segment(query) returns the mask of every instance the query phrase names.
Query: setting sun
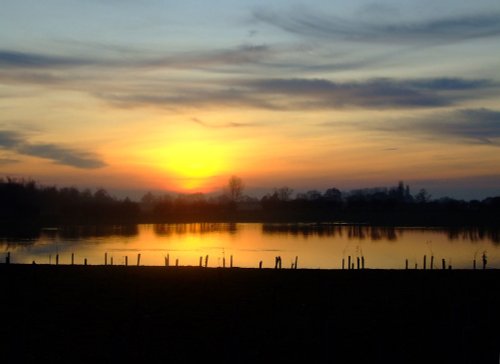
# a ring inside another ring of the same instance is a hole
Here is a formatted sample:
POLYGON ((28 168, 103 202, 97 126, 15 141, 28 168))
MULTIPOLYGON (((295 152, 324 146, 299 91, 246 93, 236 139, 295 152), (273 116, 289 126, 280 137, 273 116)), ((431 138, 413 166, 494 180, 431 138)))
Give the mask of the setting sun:
POLYGON ((228 157, 227 153, 222 146, 208 142, 200 141, 194 141, 186 142, 173 144, 155 151, 154 155, 155 161, 159 168, 169 173, 176 181, 177 187, 184 190, 194 190, 192 189, 205 190, 210 189, 212 180, 222 173, 226 173, 228 166, 228 157))

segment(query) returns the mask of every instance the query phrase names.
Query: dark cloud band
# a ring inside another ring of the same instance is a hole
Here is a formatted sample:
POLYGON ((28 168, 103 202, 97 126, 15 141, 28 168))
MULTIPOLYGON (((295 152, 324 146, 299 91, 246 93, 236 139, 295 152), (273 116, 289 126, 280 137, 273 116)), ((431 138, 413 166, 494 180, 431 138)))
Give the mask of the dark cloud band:
POLYGON ((111 94, 103 93, 96 94, 97 97, 105 99, 117 105, 132 106, 152 106, 167 108, 233 107, 241 107, 277 110, 321 110, 355 108, 377 109, 412 108, 432 108, 456 105, 463 100, 473 99, 489 93, 497 93, 499 86, 491 81, 476 79, 446 78, 420 79, 393 79, 385 78, 368 80, 360 82, 336 82, 324 79, 268 79, 227 81, 206 90, 178 88, 170 92, 161 87, 151 87, 142 93, 120 92, 111 94))
POLYGON ((4 50, 0 50, 0 66, 6 68, 47 68, 66 67, 87 65, 92 63, 91 61, 83 59, 42 55, 33 53, 27 53, 4 50))

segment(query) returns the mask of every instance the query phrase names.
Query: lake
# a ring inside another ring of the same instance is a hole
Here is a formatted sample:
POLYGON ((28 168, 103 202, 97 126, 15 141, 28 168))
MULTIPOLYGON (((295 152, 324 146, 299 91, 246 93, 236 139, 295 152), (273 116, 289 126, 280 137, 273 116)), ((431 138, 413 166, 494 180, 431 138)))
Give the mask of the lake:
POLYGON ((441 268, 443 259, 454 268, 473 268, 473 260, 477 259, 477 267, 482 269, 482 255, 487 255, 487 268, 500 268, 500 231, 479 228, 456 228, 452 229, 432 228, 400 228, 357 225, 327 224, 191 223, 187 224, 156 224, 62 227, 12 231, 0 230, 0 242, 1 262, 10 251, 12 263, 56 264, 56 255, 59 264, 71 264, 72 254, 75 264, 83 264, 86 258, 89 265, 103 265, 107 256, 107 264, 122 265, 128 260, 128 265, 136 265, 139 253, 141 265, 162 266, 168 256, 169 265, 198 266, 202 256, 204 266, 207 255, 209 267, 230 266, 231 258, 235 267, 258 267, 261 260, 264 268, 274 267, 276 256, 281 256, 283 268, 289 268, 298 256, 298 268, 340 269, 343 261, 346 266, 350 255, 352 263, 357 264, 357 258, 364 258, 366 268, 405 269, 406 259, 410 268, 422 268, 425 254, 428 269, 433 255, 434 268, 441 268))

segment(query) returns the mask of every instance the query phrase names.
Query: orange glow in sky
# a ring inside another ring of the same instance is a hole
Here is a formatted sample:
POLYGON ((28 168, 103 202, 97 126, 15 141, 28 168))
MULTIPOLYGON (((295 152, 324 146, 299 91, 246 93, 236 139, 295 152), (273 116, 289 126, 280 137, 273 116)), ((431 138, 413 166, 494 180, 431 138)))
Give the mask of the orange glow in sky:
POLYGON ((343 189, 394 185, 399 179, 438 196, 482 198, 500 194, 500 80, 497 67, 500 56, 500 2, 480 0, 471 3, 443 0, 428 6, 421 1, 388 1, 378 7, 370 0, 308 1, 306 7, 295 6, 284 0, 266 2, 221 0, 214 4, 186 1, 176 3, 158 2, 145 6, 133 1, 117 8, 115 2, 63 2, 26 0, 6 2, 0 15, 0 177, 10 176, 36 179, 40 183, 127 191, 206 192, 220 190, 232 174, 244 179, 248 194, 286 185, 297 191, 337 187, 343 189), (18 24, 30 24, 20 32, 18 24))

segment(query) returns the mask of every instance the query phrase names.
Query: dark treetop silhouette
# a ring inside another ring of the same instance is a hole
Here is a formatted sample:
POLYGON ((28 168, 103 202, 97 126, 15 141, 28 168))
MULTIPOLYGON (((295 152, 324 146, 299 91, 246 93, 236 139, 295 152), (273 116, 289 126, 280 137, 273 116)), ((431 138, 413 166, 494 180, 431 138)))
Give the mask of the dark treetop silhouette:
POLYGON ((243 195, 244 185, 240 178, 233 176, 229 181, 227 190, 223 195, 206 197, 203 193, 158 196, 148 192, 139 202, 113 197, 105 189, 89 190, 79 190, 73 187, 40 186, 33 181, 19 180, 10 178, 0 179, 0 223, 29 222, 37 224, 54 223, 58 224, 167 222, 208 221, 257 221, 262 222, 285 221, 336 221, 385 225, 418 225, 422 226, 453 225, 467 226, 471 225, 500 226, 500 197, 492 197, 479 201, 466 201, 447 198, 433 199, 424 189, 412 196, 409 186, 400 181, 396 187, 361 189, 343 192, 335 188, 327 189, 324 193, 313 190, 293 196, 293 190, 288 187, 277 188, 260 199, 243 195))

